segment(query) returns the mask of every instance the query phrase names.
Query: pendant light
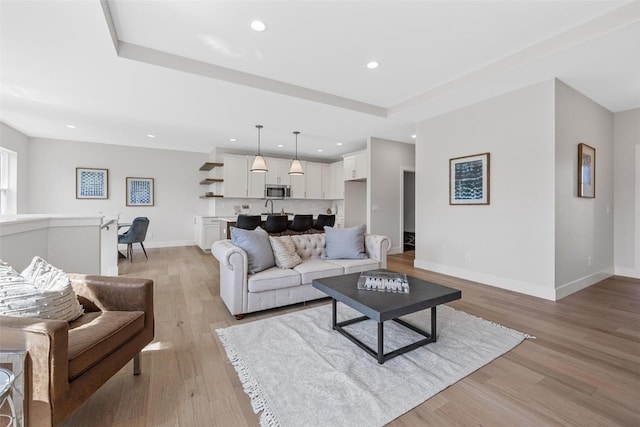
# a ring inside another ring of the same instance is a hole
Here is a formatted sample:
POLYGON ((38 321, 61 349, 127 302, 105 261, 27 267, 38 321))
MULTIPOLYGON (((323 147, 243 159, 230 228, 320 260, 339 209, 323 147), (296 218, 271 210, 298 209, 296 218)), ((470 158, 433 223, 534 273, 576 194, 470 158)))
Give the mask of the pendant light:
POLYGON ((250 171, 253 172, 260 172, 264 173, 268 171, 265 161, 263 157, 260 152, 260 131, 263 126, 261 125, 254 125, 258 130, 258 152, 255 157, 252 165, 250 171))
POLYGON ((290 175, 304 175, 304 173, 301 162, 298 158, 297 151, 297 138, 300 133, 299 131, 294 131, 293 133, 295 136, 295 157, 292 161, 289 172, 287 173, 290 175))

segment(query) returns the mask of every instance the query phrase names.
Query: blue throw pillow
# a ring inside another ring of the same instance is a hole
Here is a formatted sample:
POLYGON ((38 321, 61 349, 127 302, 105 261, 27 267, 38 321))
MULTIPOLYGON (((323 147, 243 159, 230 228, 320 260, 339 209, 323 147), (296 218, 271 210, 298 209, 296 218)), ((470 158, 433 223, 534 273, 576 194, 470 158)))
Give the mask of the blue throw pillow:
POLYGON ((327 226, 324 227, 325 233, 325 259, 363 259, 367 258, 364 245, 364 235, 366 228, 364 224, 349 228, 335 228, 327 226))
POLYGON ((247 253, 248 263, 248 273, 253 274, 274 266, 275 266, 275 261, 269 238, 268 233, 259 226, 254 230, 247 230, 234 227, 231 227, 231 240, 233 244, 241 248, 247 253))

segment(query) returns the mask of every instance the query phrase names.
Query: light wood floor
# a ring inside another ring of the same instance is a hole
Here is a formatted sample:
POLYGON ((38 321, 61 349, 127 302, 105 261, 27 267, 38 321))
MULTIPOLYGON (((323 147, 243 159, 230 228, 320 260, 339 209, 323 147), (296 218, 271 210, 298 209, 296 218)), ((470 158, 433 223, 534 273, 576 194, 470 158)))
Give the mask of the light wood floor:
MULTIPOLYGON (((551 302, 413 268, 413 252, 389 256, 389 268, 431 281, 461 289, 463 297, 450 306, 538 337, 522 344, 391 423, 392 426, 537 426, 564 425, 587 426, 640 426, 640 280, 609 279, 557 302, 551 302)), ((186 426, 258 426, 258 421, 214 329, 306 308, 302 305, 250 315, 239 321, 229 314, 219 297, 217 260, 195 247, 149 249, 149 262, 137 251, 132 264, 120 262, 121 275, 152 278, 155 282, 156 338, 142 355, 142 376, 132 376, 132 362, 118 373, 68 419, 63 426, 186 426)), ((307 305, 326 304, 324 299, 307 305)))

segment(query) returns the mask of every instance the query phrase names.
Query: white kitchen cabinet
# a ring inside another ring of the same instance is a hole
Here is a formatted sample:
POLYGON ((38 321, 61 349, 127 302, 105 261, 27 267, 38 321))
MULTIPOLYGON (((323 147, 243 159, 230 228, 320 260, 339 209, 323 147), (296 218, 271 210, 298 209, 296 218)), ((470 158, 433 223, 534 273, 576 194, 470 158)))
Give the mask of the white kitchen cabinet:
POLYGON ((306 162, 304 166, 305 178, 305 198, 310 199, 323 199, 322 173, 322 169, 323 165, 319 163, 310 162, 306 162))
POLYGON ((344 181, 353 180, 359 180, 366 179, 368 173, 367 154, 366 150, 365 150, 344 156, 344 181))
POLYGON ((321 179, 322 199, 332 199, 333 193, 333 180, 331 166, 330 164, 321 164, 321 179))
POLYGON ((244 198, 248 197, 248 160, 247 156, 229 155, 224 156, 224 198, 244 198))
MULTIPOLYGON (((265 193, 266 173, 258 172, 254 172, 248 171, 248 189, 247 193, 249 198, 265 198, 265 193)), ((249 158, 249 162, 253 162, 253 159, 249 158)))
POLYGON ((221 225, 219 220, 213 217, 196 216, 194 223, 194 239, 199 247, 205 252, 209 252, 213 243, 218 240, 220 240, 220 229, 221 225))
POLYGON ((268 171, 266 174, 266 184, 285 185, 291 185, 290 181, 290 177, 288 173, 290 167, 291 161, 290 159, 284 159, 267 157, 265 159, 268 171))
POLYGON ((293 199, 304 199, 306 192, 306 176, 307 170, 305 162, 301 162, 305 175, 290 175, 289 178, 290 183, 289 184, 291 188, 291 193, 290 197, 293 199))
POLYGON ((331 174, 331 189, 329 198, 333 200, 340 199, 344 199, 344 165, 343 161, 339 161, 331 164, 330 166, 331 174))

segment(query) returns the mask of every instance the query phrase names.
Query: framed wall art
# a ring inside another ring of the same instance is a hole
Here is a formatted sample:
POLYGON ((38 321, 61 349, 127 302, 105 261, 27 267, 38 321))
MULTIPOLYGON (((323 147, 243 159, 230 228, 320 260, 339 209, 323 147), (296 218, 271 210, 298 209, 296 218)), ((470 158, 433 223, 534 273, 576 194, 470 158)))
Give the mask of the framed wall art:
POLYGON ((488 205, 490 201, 490 153, 478 154, 450 159, 449 167, 450 205, 488 205))
POLYGON ((126 206, 154 206, 154 179, 152 178, 126 177, 126 206))
POLYGON ((595 148, 581 142, 578 146, 578 197, 589 198, 595 198, 596 161, 595 152, 595 148))
POLYGON ((76 199, 108 199, 108 169, 84 168, 77 167, 76 170, 76 199))

